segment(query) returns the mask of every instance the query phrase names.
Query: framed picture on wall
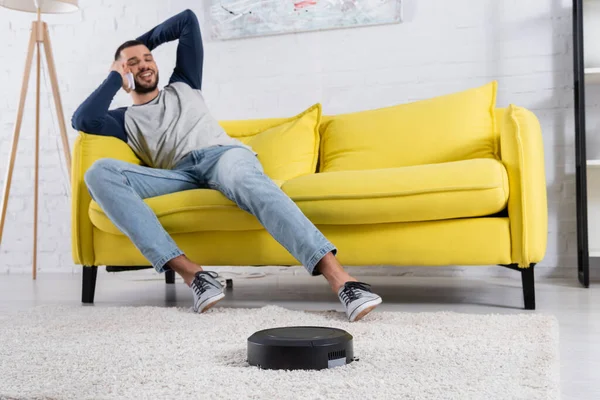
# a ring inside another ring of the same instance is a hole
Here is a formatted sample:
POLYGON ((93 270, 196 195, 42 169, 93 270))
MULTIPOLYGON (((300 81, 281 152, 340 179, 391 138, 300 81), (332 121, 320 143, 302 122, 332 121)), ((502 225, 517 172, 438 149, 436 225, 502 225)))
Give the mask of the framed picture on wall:
POLYGON ((307 31, 344 28, 358 26, 399 23, 402 19, 402 0, 211 0, 210 17, 213 35, 217 39, 229 39, 307 31))

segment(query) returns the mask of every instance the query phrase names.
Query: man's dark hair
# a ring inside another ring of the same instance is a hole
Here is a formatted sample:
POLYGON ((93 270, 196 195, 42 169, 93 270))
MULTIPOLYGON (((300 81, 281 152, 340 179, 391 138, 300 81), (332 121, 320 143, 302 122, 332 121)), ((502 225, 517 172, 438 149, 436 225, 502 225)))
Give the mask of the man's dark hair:
POLYGON ((119 59, 121 51, 127 48, 145 44, 138 40, 129 40, 124 43, 118 47, 115 53, 115 54, 114 58, 116 62, 119 59))

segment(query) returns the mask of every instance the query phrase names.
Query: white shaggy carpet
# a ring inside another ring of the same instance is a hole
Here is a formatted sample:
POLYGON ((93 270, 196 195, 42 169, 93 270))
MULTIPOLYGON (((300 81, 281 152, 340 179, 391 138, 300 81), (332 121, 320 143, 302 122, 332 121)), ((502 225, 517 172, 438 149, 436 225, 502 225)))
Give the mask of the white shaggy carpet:
POLYGON ((505 315, 473 315, 453 313, 407 313, 375 312, 356 324, 347 323, 339 312, 307 313, 270 306, 260 309, 215 308, 205 314, 197 315, 183 309, 142 307, 136 308, 67 307, 43 306, 10 318, 0 319, 0 398, 39 399, 384 399, 559 399, 558 326, 554 317, 533 314, 505 315), (255 369, 246 363, 246 340, 255 331, 267 328, 292 325, 316 325, 342 328, 353 334, 355 354, 360 360, 349 365, 322 371, 272 371, 255 369))

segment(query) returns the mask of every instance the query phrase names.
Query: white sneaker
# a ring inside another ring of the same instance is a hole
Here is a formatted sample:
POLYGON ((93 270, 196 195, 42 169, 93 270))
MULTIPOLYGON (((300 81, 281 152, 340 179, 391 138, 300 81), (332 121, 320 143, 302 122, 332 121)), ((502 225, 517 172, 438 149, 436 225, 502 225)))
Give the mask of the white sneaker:
POLYGON ((215 279, 219 276, 216 272, 210 271, 201 271, 196 273, 195 277, 191 284, 191 288, 194 295, 194 303, 193 308, 194 312, 200 313, 204 312, 213 306, 219 301, 225 297, 223 286, 215 279))
POLYGON ((370 285, 360 282, 346 282, 344 286, 339 289, 338 294, 339 299, 345 307, 346 313, 350 322, 358 321, 365 316, 377 306, 382 303, 381 297, 371 292, 370 285))

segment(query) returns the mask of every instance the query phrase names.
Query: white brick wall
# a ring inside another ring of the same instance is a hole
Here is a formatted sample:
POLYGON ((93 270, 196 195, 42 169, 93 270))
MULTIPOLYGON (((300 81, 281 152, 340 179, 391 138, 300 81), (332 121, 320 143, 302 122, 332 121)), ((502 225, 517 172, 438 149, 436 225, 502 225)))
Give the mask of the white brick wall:
MULTIPOLYGON (((498 105, 505 106, 512 103, 530 108, 538 115, 543 128, 550 212, 548 253, 542 265, 549 275, 573 275, 576 251, 571 28, 571 2, 566 0, 519 1, 515 0, 405 0, 405 23, 394 25, 296 34, 221 42, 212 40, 205 14, 208 2, 185 0, 80 0, 82 11, 68 15, 45 16, 50 28, 67 123, 75 108, 106 76, 114 50, 120 43, 145 31, 164 19, 186 8, 191 8, 199 15, 205 40, 204 92, 210 106, 219 119, 251 118, 293 115, 319 100, 328 114, 380 107, 426 98, 483 84, 493 79, 499 80, 498 105)), ((40 271, 79 271, 70 260, 70 204, 66 174, 59 152, 58 126, 48 110, 52 103, 48 84, 42 84, 41 197, 40 201, 39 266, 40 271)), ((3 242, 0 248, 0 273, 29 273, 31 260, 34 103, 33 98, 34 80, 32 75, 14 182, 3 242)), ((4 178, 15 115, 30 24, 35 15, 0 9, 0 70, 1 82, 0 113, 0 180, 4 178)), ((164 83, 174 64, 175 44, 168 44, 155 51, 164 83)), ((128 97, 121 92, 115 100, 115 106, 128 104, 128 97)), ((590 94, 590 108, 600 105, 600 96, 590 94)), ((587 122, 591 131, 600 125, 600 119, 587 122)), ((69 138, 73 141, 77 133, 69 128, 69 138)))

